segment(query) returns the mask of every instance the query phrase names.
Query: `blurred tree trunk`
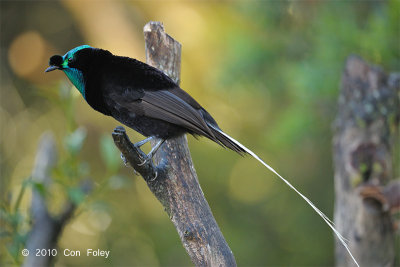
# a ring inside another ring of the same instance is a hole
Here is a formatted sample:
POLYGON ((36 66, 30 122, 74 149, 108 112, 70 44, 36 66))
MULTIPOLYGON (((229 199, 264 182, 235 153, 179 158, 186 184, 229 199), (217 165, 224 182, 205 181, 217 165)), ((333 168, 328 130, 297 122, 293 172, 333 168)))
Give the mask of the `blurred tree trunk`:
MULTIPOLYGON (((59 250, 57 251, 57 243, 66 224, 68 223, 77 207, 76 204, 69 200, 65 202, 62 210, 58 215, 51 214, 48 208, 48 202, 45 197, 45 191, 53 181, 50 175, 52 169, 56 164, 57 153, 53 136, 49 133, 44 133, 41 138, 38 149, 32 174, 32 182, 38 186, 32 186, 32 197, 31 206, 32 226, 26 242, 26 249, 22 250, 22 255, 26 256, 23 267, 35 267, 40 266, 42 267, 53 266, 54 257, 61 254, 59 250), (38 257, 37 252, 41 252, 38 257)), ((81 188, 83 194, 88 194, 91 189, 91 181, 82 181, 81 188)))
MULTIPOLYGON (((334 220, 338 230, 349 240, 350 249, 361 266, 393 266, 395 261, 395 239, 394 222, 390 211, 400 207, 400 186, 399 179, 394 180, 394 158, 395 141, 398 142, 400 109, 399 100, 400 74, 386 75, 380 68, 369 65, 360 58, 355 56, 350 56, 347 60, 342 78, 338 112, 335 123, 334 131, 335 191, 336 195, 334 220)), ((336 266, 353 266, 354 264, 340 243, 336 241, 336 266)), ((400 165, 395 161, 395 165, 400 165)))

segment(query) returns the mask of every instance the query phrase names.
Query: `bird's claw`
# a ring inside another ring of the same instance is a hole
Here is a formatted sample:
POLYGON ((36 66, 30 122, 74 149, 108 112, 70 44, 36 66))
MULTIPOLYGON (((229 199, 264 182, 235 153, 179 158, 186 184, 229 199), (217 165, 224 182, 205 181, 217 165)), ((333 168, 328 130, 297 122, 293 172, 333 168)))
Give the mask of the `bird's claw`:
POLYGON ((158 171, 155 171, 155 176, 151 179, 149 180, 152 182, 156 180, 158 175, 158 171))
POLYGON ((147 156, 146 160, 145 158, 144 161, 136 165, 141 166, 142 166, 148 162, 149 158, 147 156))

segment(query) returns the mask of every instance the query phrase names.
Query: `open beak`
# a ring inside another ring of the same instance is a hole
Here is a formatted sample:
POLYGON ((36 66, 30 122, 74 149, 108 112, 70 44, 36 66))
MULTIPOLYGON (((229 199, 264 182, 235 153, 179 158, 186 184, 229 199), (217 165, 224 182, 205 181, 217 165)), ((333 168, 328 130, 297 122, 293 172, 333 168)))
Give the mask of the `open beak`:
POLYGON ((60 68, 56 66, 49 66, 45 71, 45 72, 49 72, 55 70, 60 68))

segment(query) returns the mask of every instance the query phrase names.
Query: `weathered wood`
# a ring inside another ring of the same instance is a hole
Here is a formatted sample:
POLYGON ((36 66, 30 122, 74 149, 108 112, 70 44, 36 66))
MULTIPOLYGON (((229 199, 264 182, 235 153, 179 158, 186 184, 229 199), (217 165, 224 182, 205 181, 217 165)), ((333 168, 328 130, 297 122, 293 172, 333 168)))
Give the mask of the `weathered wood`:
MULTIPOLYGON (((350 56, 346 63, 342 78, 338 112, 335 124, 334 142, 335 180, 335 211, 334 220, 338 230, 349 240, 350 249, 360 266, 393 266, 395 257, 394 232, 394 227, 390 212, 398 203, 400 192, 392 188, 398 188, 399 179, 389 183, 394 178, 392 156, 398 130, 400 114, 399 93, 400 75, 387 76, 381 69, 369 65, 357 56, 350 56)), ((336 241, 336 266, 353 266, 353 262, 341 244, 336 241)))
MULTIPOLYGON (((151 191, 163 205, 178 233, 185 249, 196 266, 237 266, 233 254, 225 240, 214 218, 198 182, 185 135, 174 139, 167 140, 160 148, 154 157, 155 165, 150 161, 141 166, 140 164, 145 154, 130 142, 123 127, 117 127, 113 134, 114 141, 129 164, 142 175, 151 191)), ((146 55, 147 63, 163 71, 179 84, 180 68, 181 45, 167 34, 164 31, 162 24, 158 22, 149 22, 144 28, 144 32, 146 47, 146 55)), ((158 140, 152 140, 153 147, 158 140)))

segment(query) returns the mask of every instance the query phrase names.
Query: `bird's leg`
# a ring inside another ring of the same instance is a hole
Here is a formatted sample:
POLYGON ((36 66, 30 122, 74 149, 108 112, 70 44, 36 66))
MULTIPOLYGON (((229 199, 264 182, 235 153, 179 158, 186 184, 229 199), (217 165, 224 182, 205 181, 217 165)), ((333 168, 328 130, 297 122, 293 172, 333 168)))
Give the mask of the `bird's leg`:
POLYGON ((157 143, 151 150, 147 155, 147 158, 140 164, 138 165, 140 166, 144 165, 147 161, 152 159, 154 155, 162 144, 165 142, 165 139, 161 139, 161 140, 157 142, 157 143))
POLYGON ((154 138, 151 136, 146 138, 145 139, 138 142, 133 145, 136 147, 140 147, 147 143, 148 142, 154 138))
POLYGON ((148 154, 147 157, 151 159, 158 150, 160 147, 165 141, 165 139, 161 139, 151 150, 148 154))

